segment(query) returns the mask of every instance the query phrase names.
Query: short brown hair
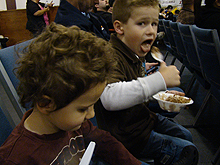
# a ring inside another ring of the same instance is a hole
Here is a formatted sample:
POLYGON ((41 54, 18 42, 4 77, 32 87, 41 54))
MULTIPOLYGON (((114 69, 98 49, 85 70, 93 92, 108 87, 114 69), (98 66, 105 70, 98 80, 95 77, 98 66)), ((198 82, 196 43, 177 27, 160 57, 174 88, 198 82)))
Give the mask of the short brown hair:
POLYGON ((182 0, 182 6, 188 8, 194 5, 194 0, 182 0))
POLYGON ((132 12, 132 8, 135 7, 142 7, 147 6, 158 7, 158 12, 159 10, 159 1, 157 0, 116 0, 113 7, 112 19, 113 23, 115 20, 118 20, 122 22, 123 23, 127 23, 127 22, 130 17, 132 12))
POLYGON ((67 27, 53 23, 47 27, 45 31, 30 43, 25 52, 23 53, 18 61, 19 66, 16 69, 17 76, 20 81, 18 92, 21 98, 20 102, 25 108, 25 104, 31 102, 35 105, 37 103, 42 103, 42 106, 49 101, 44 99, 43 95, 49 96, 55 102, 57 109, 64 107, 91 88, 93 85, 110 80, 114 69, 115 63, 112 59, 113 51, 111 44, 103 39, 99 38, 88 32, 82 31, 77 26, 67 27))

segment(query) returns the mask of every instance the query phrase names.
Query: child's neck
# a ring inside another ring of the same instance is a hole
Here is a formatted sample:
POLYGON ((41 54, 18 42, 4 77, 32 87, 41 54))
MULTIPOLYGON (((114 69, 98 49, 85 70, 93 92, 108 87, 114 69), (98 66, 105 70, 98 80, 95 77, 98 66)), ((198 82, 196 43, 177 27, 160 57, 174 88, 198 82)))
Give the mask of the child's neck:
POLYGON ((30 115, 25 121, 24 123, 24 127, 31 132, 41 135, 46 134, 51 134, 55 133, 59 131, 60 130, 56 128, 58 127, 54 127, 54 125, 50 122, 48 121, 47 116, 39 112, 38 110, 34 109, 32 113, 30 115))

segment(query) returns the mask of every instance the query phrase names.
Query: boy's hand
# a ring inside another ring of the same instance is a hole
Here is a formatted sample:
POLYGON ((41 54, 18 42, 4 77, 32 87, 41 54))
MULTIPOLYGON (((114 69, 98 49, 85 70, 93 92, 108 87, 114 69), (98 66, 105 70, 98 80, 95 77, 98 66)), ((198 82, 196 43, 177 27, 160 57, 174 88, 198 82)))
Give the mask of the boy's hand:
POLYGON ((179 71, 177 69, 174 65, 166 66, 166 63, 165 62, 161 62, 159 71, 163 77, 168 88, 171 87, 179 86, 180 84, 180 80, 179 71))
POLYGON ((148 70, 152 67, 156 65, 158 65, 158 63, 150 63, 146 62, 145 65, 146 70, 148 70))

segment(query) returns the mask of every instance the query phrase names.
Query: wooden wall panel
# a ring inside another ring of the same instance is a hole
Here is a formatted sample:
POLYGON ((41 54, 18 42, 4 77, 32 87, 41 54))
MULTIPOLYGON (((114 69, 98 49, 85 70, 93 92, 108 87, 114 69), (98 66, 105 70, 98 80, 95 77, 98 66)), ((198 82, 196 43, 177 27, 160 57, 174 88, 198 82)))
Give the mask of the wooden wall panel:
POLYGON ((26 24, 27 20, 26 13, 26 9, 22 9, 20 10, 13 10, 1 11, 0 14, 0 34, 4 36, 9 38, 9 41, 5 44, 8 46, 10 46, 22 41, 27 40, 31 38, 30 32, 27 30, 26 29, 26 24))
POLYGON ((15 0, 6 0, 7 7, 7 11, 8 10, 16 9, 16 4, 15 0))

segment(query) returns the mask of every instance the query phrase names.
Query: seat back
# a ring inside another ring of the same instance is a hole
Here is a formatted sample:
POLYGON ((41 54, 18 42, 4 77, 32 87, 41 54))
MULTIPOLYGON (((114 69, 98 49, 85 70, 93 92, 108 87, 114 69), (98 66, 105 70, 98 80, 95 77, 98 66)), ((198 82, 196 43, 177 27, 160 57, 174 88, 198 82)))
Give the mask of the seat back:
POLYGON ((17 53, 21 53, 24 48, 32 41, 30 40, 29 40, 19 44, 5 48, 0 50, 0 81, 3 87, 15 110, 13 113, 16 113, 19 117, 21 119, 26 110, 22 107, 21 106, 19 102, 19 97, 17 93, 16 89, 18 86, 19 81, 16 76, 14 72, 14 68, 16 67, 16 61, 18 58, 17 53))
POLYGON ((201 67, 204 72, 205 76, 208 80, 210 83, 214 85, 220 89, 220 78, 219 74, 220 68, 220 43, 218 33, 216 29, 206 29, 200 28, 195 25, 192 25, 192 30, 194 37, 194 42, 198 53, 198 57, 201 67))
POLYGON ((207 80, 202 69, 201 68, 200 63, 198 58, 196 49, 195 44, 193 40, 194 40, 194 36, 192 34, 192 25, 184 24, 179 23, 178 25, 181 36, 186 53, 187 58, 190 65, 195 71, 194 73, 195 73, 196 78, 205 89, 209 89, 210 88, 210 84, 207 80))
POLYGON ((165 32, 164 26, 162 22, 162 19, 159 19, 158 30, 158 32, 165 32))
POLYGON ((170 46, 170 43, 167 36, 163 22, 163 19, 159 19, 158 31, 161 32, 165 32, 165 35, 163 39, 164 43, 166 46, 170 46))
POLYGON ((178 26, 179 22, 170 22, 170 28, 172 32, 174 41, 177 49, 177 51, 181 56, 182 58, 187 59, 186 54, 186 53, 183 43, 182 39, 180 35, 179 28, 178 26))
POLYGON ((170 24, 171 22, 172 21, 168 20, 163 19, 162 21, 164 25, 165 29, 165 32, 168 38, 171 48, 172 52, 171 50, 171 53, 174 57, 172 62, 170 63, 173 65, 175 61, 176 57, 181 63, 183 63, 183 59, 179 53, 178 53, 175 41, 174 42, 174 37, 172 32, 171 29, 170 24))
POLYGON ((8 118, 5 116, 9 114, 4 115, 6 114, 3 112, 3 108, 5 108, 4 105, 3 107, 1 103, 0 110, 0 147, 6 139, 10 134, 12 132, 13 128, 9 121, 8 122, 8 118))
POLYGON ((163 19, 162 21, 165 28, 165 32, 167 36, 170 43, 172 49, 176 52, 177 52, 176 46, 173 36, 170 26, 170 22, 172 21, 163 19))
POLYGON ((185 24, 178 23, 180 24, 178 24, 179 30, 181 35, 180 35, 182 39, 184 48, 185 48, 187 58, 191 66, 196 70, 201 73, 201 70, 199 60, 197 56, 197 54, 193 40, 191 32, 191 25, 185 24))

